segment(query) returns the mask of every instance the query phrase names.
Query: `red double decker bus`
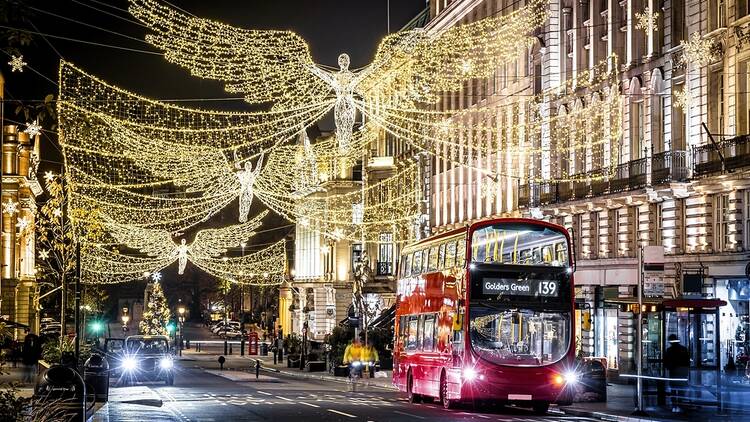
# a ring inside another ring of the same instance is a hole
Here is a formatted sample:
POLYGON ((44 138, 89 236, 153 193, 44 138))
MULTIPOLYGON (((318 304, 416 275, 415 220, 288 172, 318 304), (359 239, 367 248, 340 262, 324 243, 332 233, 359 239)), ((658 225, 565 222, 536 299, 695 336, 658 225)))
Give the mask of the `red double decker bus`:
POLYGON ((415 403, 426 397, 436 398, 448 409, 461 402, 492 402, 530 407, 541 413, 546 412, 551 403, 569 404, 571 397, 566 386, 578 381, 574 369, 574 309, 573 266, 569 234, 563 227, 538 220, 514 218, 503 218, 483 221, 429 238, 404 248, 400 263, 394 348, 393 383, 415 403))

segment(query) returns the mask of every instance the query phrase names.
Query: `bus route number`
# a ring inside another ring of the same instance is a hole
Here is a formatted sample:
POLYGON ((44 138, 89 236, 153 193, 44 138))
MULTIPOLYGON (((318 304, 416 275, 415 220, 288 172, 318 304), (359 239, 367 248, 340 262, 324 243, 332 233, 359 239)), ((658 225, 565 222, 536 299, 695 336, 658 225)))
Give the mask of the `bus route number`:
POLYGON ((556 296, 557 287, 557 283, 554 281, 540 281, 539 288, 539 294, 542 296, 556 296))

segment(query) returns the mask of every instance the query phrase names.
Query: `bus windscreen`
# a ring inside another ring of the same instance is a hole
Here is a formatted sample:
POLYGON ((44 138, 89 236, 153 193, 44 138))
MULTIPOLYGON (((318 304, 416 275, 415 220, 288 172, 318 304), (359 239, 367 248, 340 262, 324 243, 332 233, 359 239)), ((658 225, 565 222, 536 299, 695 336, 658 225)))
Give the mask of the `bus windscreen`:
POLYGON ((472 262, 561 267, 568 267, 569 261, 567 238, 562 232, 544 226, 520 223, 501 223, 480 228, 474 231, 472 236, 471 251, 472 262))

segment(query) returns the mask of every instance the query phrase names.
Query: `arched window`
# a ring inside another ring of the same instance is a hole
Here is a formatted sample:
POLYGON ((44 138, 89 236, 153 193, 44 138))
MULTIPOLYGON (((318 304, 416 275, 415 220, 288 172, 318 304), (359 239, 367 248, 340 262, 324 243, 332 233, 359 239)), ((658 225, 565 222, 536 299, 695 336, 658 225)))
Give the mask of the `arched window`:
POLYGON ((632 161, 645 157, 645 140, 644 97, 642 92, 640 79, 635 77, 630 80, 629 93, 629 137, 629 160, 632 161))
POLYGON ((650 88, 650 102, 651 142, 651 148, 653 154, 659 153, 665 151, 664 133, 666 133, 665 122, 665 118, 666 98, 664 94, 663 77, 661 70, 659 68, 652 70, 650 88))

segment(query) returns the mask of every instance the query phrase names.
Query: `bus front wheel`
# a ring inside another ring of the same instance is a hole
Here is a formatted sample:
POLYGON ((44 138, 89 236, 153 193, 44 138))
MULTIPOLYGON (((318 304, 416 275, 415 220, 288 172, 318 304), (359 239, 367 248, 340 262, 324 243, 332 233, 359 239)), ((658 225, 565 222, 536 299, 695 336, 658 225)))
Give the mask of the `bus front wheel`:
POLYGON ((421 400, 421 396, 418 394, 414 393, 413 388, 413 379, 411 371, 410 370, 407 376, 407 387, 408 401, 411 403, 419 403, 421 400))
POLYGON ((448 399, 448 388, 445 373, 441 374, 440 389, 440 400, 444 408, 448 410, 453 409, 457 406, 457 401, 452 399, 448 399))

